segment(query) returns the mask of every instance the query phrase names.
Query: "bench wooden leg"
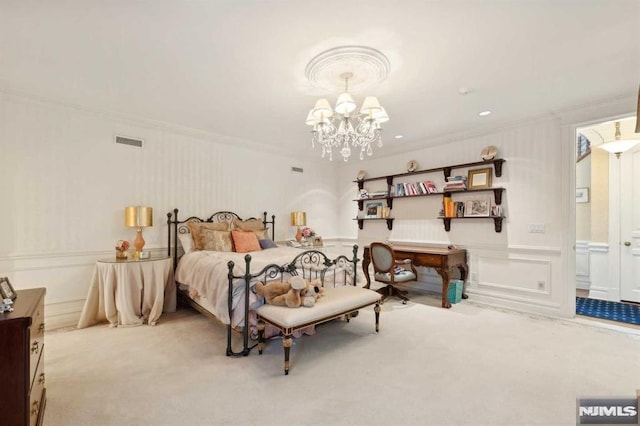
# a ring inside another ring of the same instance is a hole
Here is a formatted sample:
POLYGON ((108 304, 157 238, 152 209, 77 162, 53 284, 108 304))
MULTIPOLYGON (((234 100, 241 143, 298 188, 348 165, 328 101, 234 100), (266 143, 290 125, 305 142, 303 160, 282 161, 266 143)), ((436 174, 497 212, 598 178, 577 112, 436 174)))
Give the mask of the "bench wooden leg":
POLYGON ((293 340, 291 335, 284 335, 283 337, 284 359, 284 369, 285 375, 288 375, 290 366, 290 349, 292 345, 293 341, 293 340))
POLYGON ((375 318, 375 326, 376 332, 379 332, 379 318, 381 309, 380 304, 381 303, 376 303, 375 308, 374 306, 375 318))
POLYGON ((259 319, 257 324, 258 336, 258 348, 259 354, 262 354, 265 346, 265 342, 264 333, 266 325, 264 321, 260 320, 259 319))

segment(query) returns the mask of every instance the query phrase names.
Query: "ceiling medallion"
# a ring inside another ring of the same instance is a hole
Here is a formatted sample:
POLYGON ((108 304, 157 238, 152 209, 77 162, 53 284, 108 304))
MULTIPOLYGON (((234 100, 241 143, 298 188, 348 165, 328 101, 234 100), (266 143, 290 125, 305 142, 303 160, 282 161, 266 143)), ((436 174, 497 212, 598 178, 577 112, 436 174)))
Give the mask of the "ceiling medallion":
POLYGON ((343 73, 353 73, 349 81, 349 86, 352 91, 356 92, 368 86, 384 81, 390 72, 390 62, 384 54, 376 49, 364 46, 353 46, 341 46, 327 50, 315 56, 306 66, 305 75, 314 86, 333 92, 341 90, 344 86, 343 73))
POLYGON ((333 110, 326 98, 318 99, 314 107, 309 111, 305 123, 312 126, 312 146, 319 144, 322 148, 322 157, 328 156, 331 162, 334 148, 346 162, 351 154, 351 147, 358 149, 361 161, 365 155, 372 155, 371 143, 377 143, 378 147, 382 147, 381 124, 389 120, 388 115, 375 96, 367 96, 359 110, 348 90, 355 87, 361 89, 369 85, 383 81, 389 73, 390 64, 386 56, 377 50, 362 46, 345 46, 331 49, 321 53, 313 58, 306 67, 305 73, 310 82, 318 87, 335 92, 338 87, 344 86, 343 92, 339 96, 333 110))

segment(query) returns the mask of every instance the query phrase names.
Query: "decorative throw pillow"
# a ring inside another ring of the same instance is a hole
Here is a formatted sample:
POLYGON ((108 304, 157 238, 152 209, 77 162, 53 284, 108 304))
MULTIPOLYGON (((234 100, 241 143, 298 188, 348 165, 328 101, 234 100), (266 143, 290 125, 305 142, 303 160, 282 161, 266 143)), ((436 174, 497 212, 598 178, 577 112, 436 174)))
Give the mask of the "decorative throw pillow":
POLYGON ((192 252, 194 249, 194 242, 191 233, 185 233, 183 234, 178 234, 178 238, 181 246, 182 246, 185 255, 186 254, 192 252))
POLYGON ((203 250, 226 252, 233 252, 233 244, 230 231, 221 231, 204 228, 200 230, 202 249, 203 250))
POLYGON ((239 220, 236 217, 233 221, 233 227, 241 230, 252 231, 256 231, 265 229, 263 221, 260 219, 239 220))
POLYGON ((260 239, 259 242, 260 246, 262 249, 275 248, 277 247, 277 244, 273 241, 270 239, 260 239))
POLYGON ((252 231, 235 230, 231 231, 233 242, 235 248, 235 252, 241 253, 245 253, 255 251, 260 251, 261 247, 257 236, 255 232, 252 231))
POLYGON ((229 225, 227 222, 213 223, 191 222, 187 222, 192 235, 195 250, 203 250, 203 245, 201 241, 201 230, 206 229, 210 230, 223 231, 229 231, 229 225))
POLYGON ((269 232, 269 230, 267 229, 263 229, 259 230, 256 230, 254 231, 256 234, 259 240, 263 240, 270 239, 269 232))

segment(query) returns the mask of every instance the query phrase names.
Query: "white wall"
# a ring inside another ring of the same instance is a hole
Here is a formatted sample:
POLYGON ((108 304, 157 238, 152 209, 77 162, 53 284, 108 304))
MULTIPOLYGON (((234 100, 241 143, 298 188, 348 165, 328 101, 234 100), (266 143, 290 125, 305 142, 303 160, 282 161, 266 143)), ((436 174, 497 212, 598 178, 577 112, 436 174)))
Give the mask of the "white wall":
MULTIPOLYGON (((345 234, 349 234, 363 245, 375 240, 389 240, 397 243, 454 245, 469 250, 470 280, 466 288, 473 300, 561 316, 564 297, 559 290, 559 286, 566 286, 562 276, 561 259, 564 229, 561 220, 561 171, 564 167, 561 154, 562 134, 560 120, 544 120, 514 127, 486 135, 445 143, 435 147, 418 149, 406 154, 374 159, 365 163, 352 162, 341 169, 341 182, 352 181, 360 168, 365 168, 368 176, 379 176, 404 172, 407 161, 413 159, 418 160, 421 170, 454 164, 481 161, 480 152, 484 146, 493 145, 498 148, 498 157, 506 159, 501 178, 493 177, 493 186, 505 187, 502 204, 507 217, 500 233, 495 233, 493 220, 452 221, 450 233, 445 231, 442 220, 436 219, 442 203, 441 197, 425 197, 395 200, 391 216, 395 218, 392 231, 388 231, 383 222, 365 222, 363 230, 356 234, 357 227, 343 222, 345 234), (545 233, 529 233, 529 224, 540 224, 544 226, 545 233)), ((343 187, 340 195, 341 219, 356 217, 357 207, 355 202, 356 184, 343 187)), ((425 287, 434 280, 440 281, 434 274, 423 271, 425 287)), ((428 176, 441 188, 444 176, 439 172, 428 176)), ((467 169, 454 170, 451 174, 466 174, 467 169)), ((414 180, 428 179, 424 174, 414 180)))
MULTIPOLYGON (((153 206, 155 226, 143 232, 149 248, 161 251, 166 245, 166 212, 178 206, 184 219, 187 215, 203 216, 218 210, 233 210, 244 216, 257 215, 265 210, 277 216, 277 239, 289 238, 294 232, 287 222, 291 210, 306 210, 309 224, 326 239, 335 238, 346 244, 356 242, 361 246, 377 239, 420 244, 454 244, 469 251, 470 278, 467 289, 472 301, 558 316, 572 316, 575 311, 575 251, 575 129, 577 124, 627 112, 634 106, 632 98, 570 112, 558 118, 534 121, 476 136, 461 136, 428 148, 419 146, 404 155, 384 156, 384 152, 362 163, 354 157, 349 163, 321 161, 318 151, 299 159, 290 159, 286 154, 242 143, 230 144, 228 140, 164 124, 128 118, 0 93, 0 175, 3 185, 0 231, 0 275, 9 277, 16 288, 47 286, 46 312, 48 327, 73 324, 77 321, 88 287, 96 258, 112 256, 116 239, 134 239, 134 231, 123 226, 123 208, 133 203, 153 206), (410 200, 396 200, 391 216, 396 218, 392 232, 382 223, 367 222, 361 232, 356 225, 356 184, 352 182, 361 168, 371 177, 402 172, 408 159, 416 159, 422 169, 479 160, 482 147, 494 144, 505 161, 502 178, 494 178, 494 186, 504 186, 503 203, 506 217, 501 234, 494 232, 492 221, 455 221, 446 233, 441 220, 435 219, 441 203, 437 196, 410 200), (146 140, 142 150, 114 144, 114 133, 146 140), (528 232, 531 224, 545 225, 542 235, 528 232), (291 165, 305 168, 302 175, 291 173, 291 165)), ((438 287, 436 274, 422 271, 423 284, 438 287)))
POLYGON ((219 143, 213 136, 199 135, 163 124, 128 119, 57 104, 26 99, 0 92, 0 178, 3 183, 0 228, 0 276, 8 276, 16 288, 47 287, 46 310, 49 326, 74 324, 77 320, 87 292, 95 262, 99 258, 113 255, 117 239, 134 240, 136 231, 124 226, 124 206, 139 204, 152 206, 154 210, 154 227, 144 229, 146 248, 166 252, 166 213, 177 207, 183 219, 192 215, 203 217, 218 210, 232 210, 244 217, 261 215, 263 211, 276 215, 276 239, 283 240, 293 234, 288 222, 291 210, 307 210, 309 225, 326 238, 335 237, 336 205, 335 198, 336 176, 316 158, 294 159, 282 154, 257 150, 253 147, 219 143), (114 134, 144 139, 143 149, 114 143, 114 134), (291 166, 303 167, 304 174, 291 172, 291 166))

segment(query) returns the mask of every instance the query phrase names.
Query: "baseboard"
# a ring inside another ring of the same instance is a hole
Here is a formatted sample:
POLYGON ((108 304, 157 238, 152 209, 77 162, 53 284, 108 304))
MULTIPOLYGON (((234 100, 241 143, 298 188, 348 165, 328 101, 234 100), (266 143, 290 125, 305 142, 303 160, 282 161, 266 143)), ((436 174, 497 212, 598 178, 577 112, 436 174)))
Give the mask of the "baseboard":
POLYGON ((70 301, 45 304, 45 330, 52 330, 76 326, 78 324, 85 301, 84 299, 70 301))

